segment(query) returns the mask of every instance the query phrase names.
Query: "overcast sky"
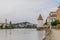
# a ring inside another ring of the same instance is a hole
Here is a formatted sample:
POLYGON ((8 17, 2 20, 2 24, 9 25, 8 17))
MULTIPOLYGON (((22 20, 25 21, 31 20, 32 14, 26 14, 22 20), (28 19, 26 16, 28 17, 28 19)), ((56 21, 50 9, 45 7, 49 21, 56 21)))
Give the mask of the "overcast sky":
POLYGON ((43 17, 44 21, 45 21, 46 18, 51 11, 54 11, 58 8, 56 7, 60 5, 60 0, 0 0, 0 22, 5 22, 3 21, 7 18, 9 22, 10 20, 14 23, 20 22, 27 21, 34 23, 37 23, 37 19, 40 13, 43 17))

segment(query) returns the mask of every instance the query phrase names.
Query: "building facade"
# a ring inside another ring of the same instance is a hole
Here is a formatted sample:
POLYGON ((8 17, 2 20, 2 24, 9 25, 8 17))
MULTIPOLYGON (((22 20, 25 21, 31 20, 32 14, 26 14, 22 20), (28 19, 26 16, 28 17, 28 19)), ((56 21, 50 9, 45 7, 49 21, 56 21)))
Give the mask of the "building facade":
POLYGON ((54 22, 54 21, 58 23, 60 23, 60 6, 58 6, 58 9, 54 12, 50 12, 48 17, 47 18, 47 23, 48 25, 52 23, 50 22, 54 22))
POLYGON ((58 8, 56 12, 57 12, 57 16, 56 20, 59 20, 60 22, 60 6, 58 6, 58 8))
POLYGON ((48 24, 52 22, 53 21, 55 21, 57 17, 57 13, 55 12, 50 12, 49 16, 47 18, 47 22, 48 24))

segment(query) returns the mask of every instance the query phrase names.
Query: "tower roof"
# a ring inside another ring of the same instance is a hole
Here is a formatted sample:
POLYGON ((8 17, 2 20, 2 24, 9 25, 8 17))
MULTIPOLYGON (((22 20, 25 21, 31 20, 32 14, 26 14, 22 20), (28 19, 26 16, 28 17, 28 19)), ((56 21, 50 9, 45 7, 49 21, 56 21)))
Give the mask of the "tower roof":
POLYGON ((38 18, 38 20, 43 20, 43 19, 41 15, 41 13, 38 18))

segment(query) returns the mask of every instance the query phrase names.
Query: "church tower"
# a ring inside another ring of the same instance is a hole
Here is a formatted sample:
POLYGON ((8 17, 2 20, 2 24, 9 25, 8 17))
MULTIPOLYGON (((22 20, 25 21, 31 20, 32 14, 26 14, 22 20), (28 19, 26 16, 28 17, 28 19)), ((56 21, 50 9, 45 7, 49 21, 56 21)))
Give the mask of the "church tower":
POLYGON ((43 27, 43 19, 41 15, 41 13, 38 18, 38 22, 37 27, 43 27))

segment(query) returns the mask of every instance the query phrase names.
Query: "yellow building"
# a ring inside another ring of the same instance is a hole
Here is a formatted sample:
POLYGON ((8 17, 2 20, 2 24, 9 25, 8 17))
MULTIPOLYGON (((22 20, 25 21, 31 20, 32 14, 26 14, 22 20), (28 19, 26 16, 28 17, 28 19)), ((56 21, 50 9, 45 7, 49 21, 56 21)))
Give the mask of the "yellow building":
POLYGON ((58 8, 56 12, 57 12, 57 18, 55 19, 59 20, 60 23, 60 6, 58 6, 58 8))

